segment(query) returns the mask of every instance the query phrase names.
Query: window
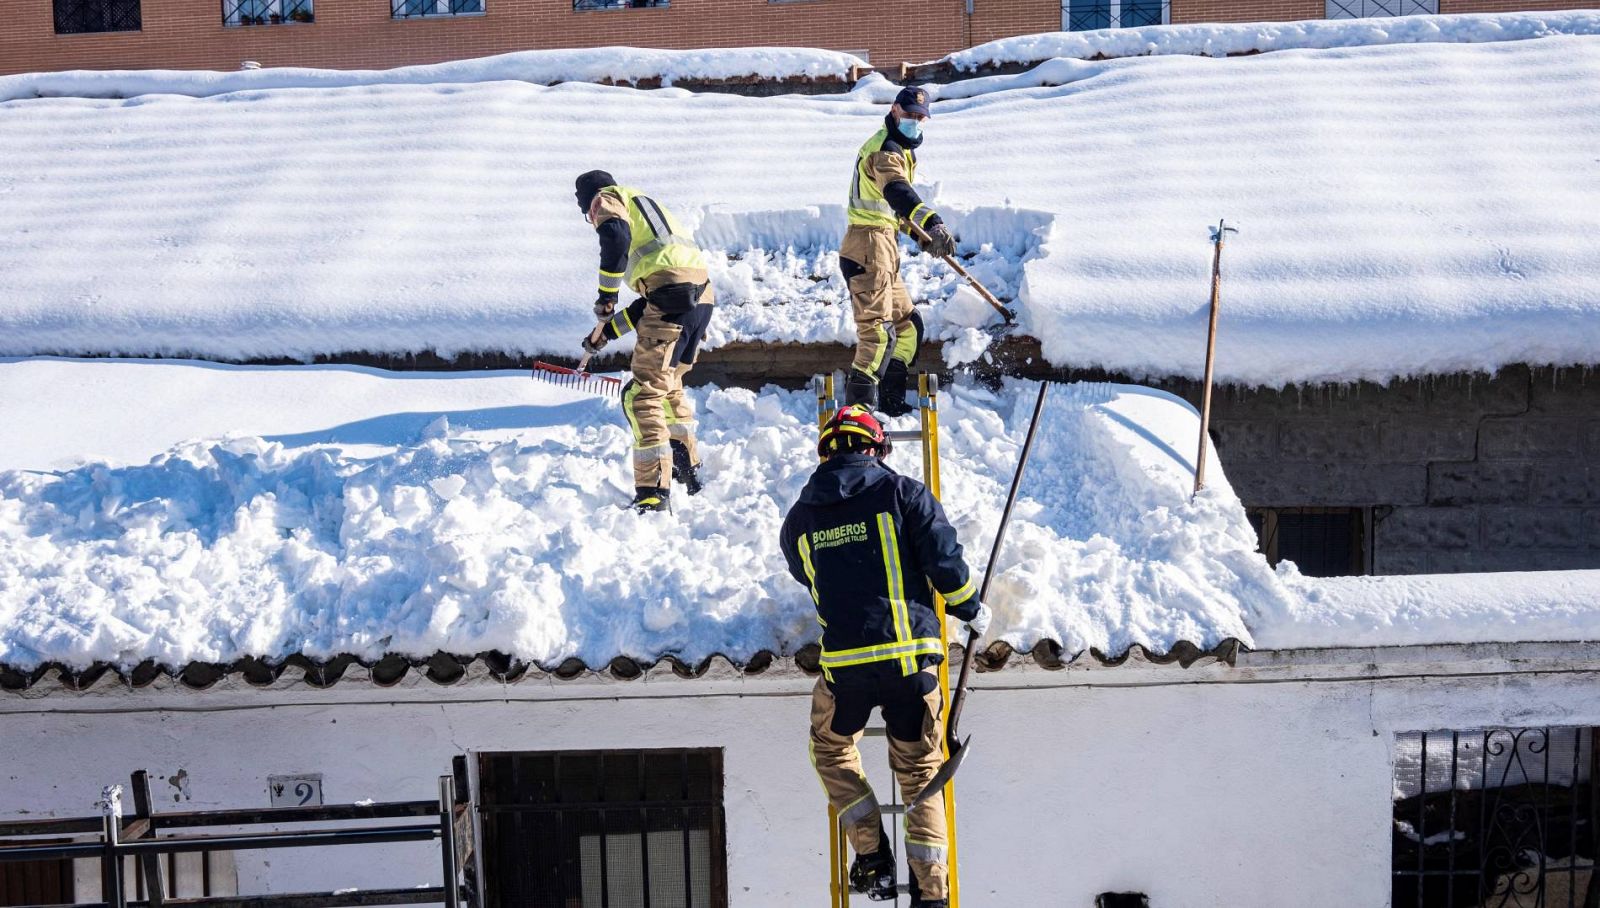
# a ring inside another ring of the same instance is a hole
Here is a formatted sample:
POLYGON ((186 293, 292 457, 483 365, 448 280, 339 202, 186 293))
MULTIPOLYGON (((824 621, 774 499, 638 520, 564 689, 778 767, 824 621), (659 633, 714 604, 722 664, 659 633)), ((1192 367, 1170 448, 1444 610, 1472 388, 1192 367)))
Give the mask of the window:
POLYGON ((392 18, 405 18, 481 14, 485 12, 483 0, 391 0, 392 18))
POLYGON ((288 23, 310 23, 314 21, 313 0, 223 0, 223 24, 230 27, 257 25, 272 25, 288 23))
POLYGON ((1388 17, 1438 14, 1438 0, 1325 0, 1325 18, 1334 19, 1388 17))
POLYGON ((54 25, 56 34, 71 34, 128 31, 138 31, 142 28, 140 0, 54 0, 54 25))
POLYGON ((1600 816, 1600 799, 1595 790, 1596 728, 1531 727, 1405 733, 1396 737, 1392 842, 1392 904, 1396 906, 1433 905, 1461 908, 1544 908, 1592 906, 1600 902, 1600 880, 1595 873, 1595 833, 1600 816))
POLYGON ((1323 577, 1362 575, 1368 573, 1371 508, 1247 508, 1247 514, 1260 540, 1259 550, 1274 567, 1282 560, 1292 561, 1306 576, 1323 577))
POLYGON ((573 0, 573 10, 592 10, 669 7, 669 0, 573 0))
POLYGON ((1109 28, 1138 27, 1165 24, 1170 20, 1170 0, 1066 0, 1062 7, 1062 28, 1068 31, 1080 31, 1109 28))
POLYGON ((481 755, 479 803, 483 818, 487 906, 495 908, 726 908, 728 903, 722 798, 722 756, 720 750, 667 750, 576 751, 481 755))
MULTIPOLYGON (((67 904, 76 901, 74 890, 73 861, 68 859, 34 861, 0 862, 0 906, 51 905, 67 904)), ((32 845, 61 844, 60 840, 33 840, 0 843, 8 845, 32 845)))

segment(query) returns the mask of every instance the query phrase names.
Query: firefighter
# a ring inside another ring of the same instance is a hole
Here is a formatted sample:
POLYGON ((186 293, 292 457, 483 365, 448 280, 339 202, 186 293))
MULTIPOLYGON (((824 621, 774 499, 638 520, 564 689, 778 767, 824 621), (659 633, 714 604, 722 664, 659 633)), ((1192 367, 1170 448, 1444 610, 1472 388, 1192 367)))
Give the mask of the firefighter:
POLYGON ((632 378, 623 387, 622 407, 633 434, 634 508, 640 512, 669 510, 670 479, 682 482, 691 497, 702 489, 693 409, 684 396, 683 377, 691 369, 713 312, 714 298, 703 253, 663 205, 635 190, 622 187, 606 171, 592 170, 576 178, 577 204, 599 236, 600 258, 595 316, 602 321, 582 342, 583 350, 595 354, 609 342, 633 330, 638 335, 631 362, 632 378), (617 308, 618 294, 624 284, 642 296, 622 311, 617 308))
POLYGON ((856 352, 846 379, 845 401, 873 407, 892 417, 910 412, 905 397, 908 369, 914 363, 923 337, 923 321, 912 304, 899 273, 898 231, 910 232, 903 222, 915 224, 928 238, 920 243, 926 252, 941 256, 954 254, 956 243, 936 211, 921 201, 913 186, 916 169, 916 148, 923 143, 922 125, 930 116, 926 89, 908 86, 900 91, 881 128, 858 150, 849 192, 848 226, 840 248, 840 269, 849 289, 857 332, 856 352))
MULTIPOLYGON (((850 870, 851 887, 875 899, 894 898, 895 858, 881 822, 878 802, 862 771, 857 744, 873 710, 882 708, 892 766, 906 804, 933 778, 941 764, 945 706, 934 668, 943 662, 946 651, 933 601, 934 590, 945 596, 947 611, 981 635, 989 623, 989 610, 978 600, 957 536, 938 502, 921 482, 897 474, 882 461, 892 447, 880 423, 865 406, 847 404, 825 426, 818 446, 823 459, 784 521, 780 543, 792 577, 809 588, 822 628, 821 677, 813 691, 810 751, 827 796, 840 815, 856 855, 850 870)), ((947 908, 946 818, 943 798, 932 796, 906 814, 906 854, 912 877, 913 905, 947 908)))

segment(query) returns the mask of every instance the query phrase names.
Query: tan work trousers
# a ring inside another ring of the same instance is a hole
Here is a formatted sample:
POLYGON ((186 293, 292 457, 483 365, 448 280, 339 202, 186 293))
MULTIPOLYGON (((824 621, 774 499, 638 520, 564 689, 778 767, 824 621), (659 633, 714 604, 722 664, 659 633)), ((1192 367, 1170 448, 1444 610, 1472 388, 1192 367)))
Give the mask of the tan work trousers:
POLYGON ((852 225, 847 229, 840 251, 841 259, 857 264, 864 271, 847 279, 858 337, 852 368, 876 381, 881 378, 891 358, 910 364, 915 356, 920 339, 911 318, 913 306, 899 273, 900 263, 896 232, 889 228, 852 225))
POLYGON ((636 329, 637 338, 631 365, 633 378, 624 388, 622 405, 634 438, 633 464, 635 487, 669 488, 672 468, 671 440, 679 441, 687 447, 691 463, 698 464, 694 411, 684 396, 683 377, 693 368, 692 363, 673 362, 683 327, 663 321, 660 310, 648 305, 636 329))
MULTIPOLYGON (((874 853, 880 846, 878 801, 863 772, 858 747, 861 731, 845 737, 832 729, 836 706, 834 694, 820 678, 812 694, 810 747, 813 761, 831 805, 838 811, 856 854, 874 853)), ((924 900, 948 898, 947 833, 944 797, 932 796, 906 814, 906 857, 924 900)), ((907 804, 934 777, 942 762, 941 740, 944 729, 943 696, 937 685, 922 699, 925 706, 921 737, 915 741, 902 741, 887 735, 891 768, 907 804)))

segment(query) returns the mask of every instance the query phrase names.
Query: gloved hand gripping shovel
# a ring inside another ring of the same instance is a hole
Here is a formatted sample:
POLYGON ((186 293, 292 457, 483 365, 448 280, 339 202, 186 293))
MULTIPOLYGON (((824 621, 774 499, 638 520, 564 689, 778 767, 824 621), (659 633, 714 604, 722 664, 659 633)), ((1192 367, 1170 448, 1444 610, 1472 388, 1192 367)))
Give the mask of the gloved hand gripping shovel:
MULTIPOLYGON (((1015 313, 1004 305, 961 265, 954 256, 946 255, 939 257, 968 283, 972 288, 1002 316, 1007 327, 1015 325, 1015 313)), ((902 221, 913 238, 925 246, 931 241, 931 237, 921 228, 908 220, 902 221)))
MULTIPOLYGON (((593 354, 587 348, 574 369, 536 360, 531 376, 536 380, 615 399, 620 399, 623 382, 612 376, 595 375, 587 371, 587 366, 593 354)), ((606 323, 599 322, 589 336, 589 346, 597 346, 602 338, 602 331, 606 323)))
MULTIPOLYGON (((970 749, 970 736, 964 740, 958 738, 958 723, 964 703, 973 654, 978 644, 977 634, 969 632, 964 648, 962 663, 957 682, 952 694, 952 700, 946 732, 948 758, 927 785, 907 805, 908 809, 941 792, 954 776, 970 749)), ((986 601, 988 590, 1033 442, 1049 384, 1041 381, 1036 403, 992 548, 979 596, 979 602, 986 601)))

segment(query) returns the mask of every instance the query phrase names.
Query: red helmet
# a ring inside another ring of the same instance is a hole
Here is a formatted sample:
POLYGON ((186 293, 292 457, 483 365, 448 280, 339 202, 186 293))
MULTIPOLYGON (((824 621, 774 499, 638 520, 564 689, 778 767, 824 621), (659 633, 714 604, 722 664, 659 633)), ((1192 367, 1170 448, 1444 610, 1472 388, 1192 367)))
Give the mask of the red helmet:
POLYGON ((858 404, 844 407, 836 412, 823 427, 819 440, 818 449, 819 456, 826 458, 833 455, 875 448, 877 457, 887 457, 892 449, 892 444, 879 421, 867 407, 858 404))

